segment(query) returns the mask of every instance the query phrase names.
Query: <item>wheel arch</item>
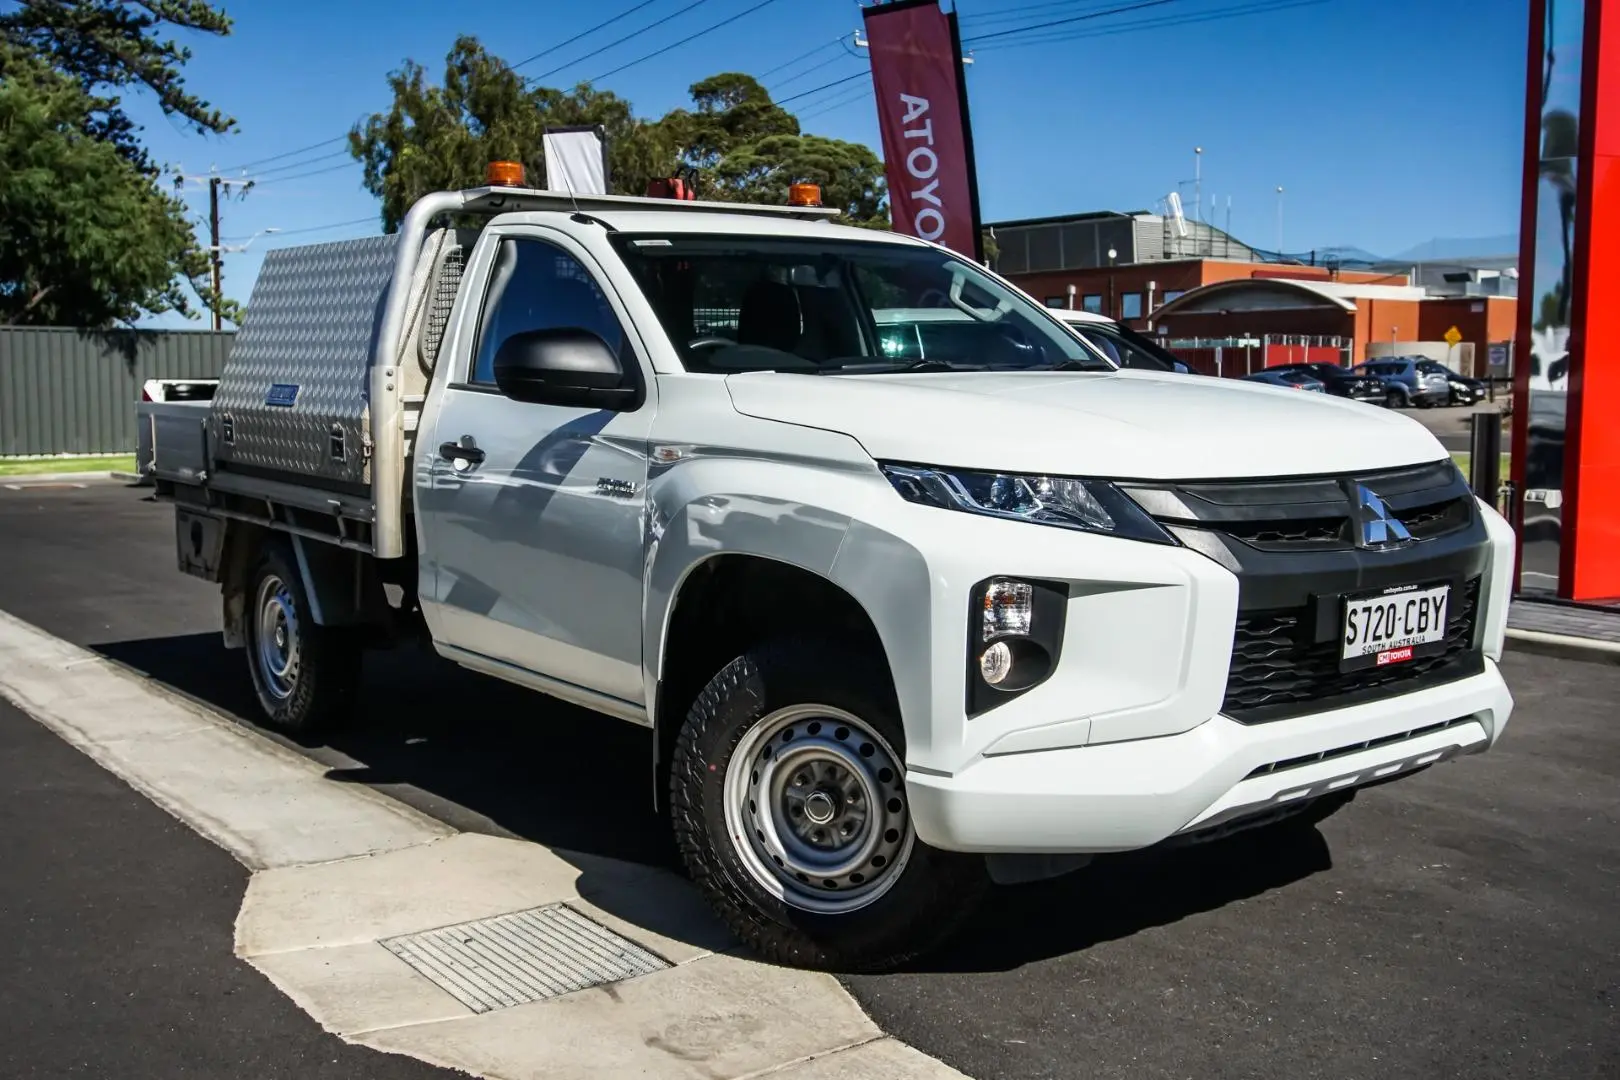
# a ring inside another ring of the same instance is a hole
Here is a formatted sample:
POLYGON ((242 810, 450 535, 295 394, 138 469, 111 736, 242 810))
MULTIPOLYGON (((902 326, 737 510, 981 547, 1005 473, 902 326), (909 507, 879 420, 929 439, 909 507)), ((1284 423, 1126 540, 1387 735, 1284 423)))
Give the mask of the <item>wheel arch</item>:
POLYGON ((729 551, 710 554, 687 564, 670 592, 659 627, 657 649, 650 659, 649 711, 654 732, 653 751, 655 805, 663 806, 669 761, 688 708, 711 678, 751 644, 791 634, 808 635, 824 633, 874 657, 887 679, 890 694, 896 693, 892 666, 875 620, 862 602, 827 573, 782 556, 753 551, 729 551))

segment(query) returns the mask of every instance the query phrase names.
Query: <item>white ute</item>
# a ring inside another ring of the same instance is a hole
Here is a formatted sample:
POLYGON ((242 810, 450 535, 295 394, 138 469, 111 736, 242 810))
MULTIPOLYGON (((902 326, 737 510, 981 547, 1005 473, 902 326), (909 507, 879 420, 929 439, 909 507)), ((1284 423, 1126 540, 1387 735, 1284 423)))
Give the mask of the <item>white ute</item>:
MULTIPOLYGON (((934 946, 970 912, 988 884, 1062 873, 1094 854, 1320 820, 1362 788, 1494 745, 1513 706, 1500 673, 1513 547, 1509 525, 1472 495, 1442 446, 1415 421, 1372 406, 1222 379, 1118 369, 1017 288, 948 250, 895 234, 838 226, 816 205, 767 207, 539 192, 506 184, 424 197, 393 235, 272 251, 212 402, 143 404, 158 495, 175 503, 180 568, 221 585, 225 642, 241 648, 269 723, 298 731, 343 719, 357 691, 361 649, 419 636, 452 662, 654 730, 653 786, 694 882, 744 942, 781 962, 848 969, 883 969, 934 946)), ((601 763, 604 798, 643 789, 642 771, 601 763)))

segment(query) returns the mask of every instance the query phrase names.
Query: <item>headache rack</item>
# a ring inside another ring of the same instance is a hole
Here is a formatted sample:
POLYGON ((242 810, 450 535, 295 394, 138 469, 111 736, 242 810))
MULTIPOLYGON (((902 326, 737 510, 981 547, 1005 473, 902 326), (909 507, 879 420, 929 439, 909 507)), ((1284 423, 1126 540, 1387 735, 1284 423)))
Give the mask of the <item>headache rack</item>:
POLYGON ((212 515, 246 520, 391 559, 406 554, 410 505, 409 467, 416 427, 444 335, 453 321, 464 263, 483 223, 501 213, 544 211, 584 215, 626 210, 742 214, 821 221, 838 212, 813 205, 767 206, 665 198, 578 194, 494 185, 428 195, 416 201, 395 234, 272 250, 267 254, 212 402, 141 404, 137 414, 152 457, 144 464, 161 497, 212 515))

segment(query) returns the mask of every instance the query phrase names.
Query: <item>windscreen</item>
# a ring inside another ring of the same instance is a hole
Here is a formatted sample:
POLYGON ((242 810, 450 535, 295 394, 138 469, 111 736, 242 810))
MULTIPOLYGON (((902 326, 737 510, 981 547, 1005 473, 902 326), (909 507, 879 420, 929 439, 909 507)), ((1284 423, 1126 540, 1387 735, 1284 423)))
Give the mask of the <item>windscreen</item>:
POLYGON ((1109 371, 1114 367, 1067 331, 1028 297, 1003 285, 971 263, 936 250, 907 244, 852 241, 819 242, 772 236, 616 235, 613 243, 645 293, 688 371, 712 373, 767 371, 846 374, 904 371, 1063 369, 1109 371))

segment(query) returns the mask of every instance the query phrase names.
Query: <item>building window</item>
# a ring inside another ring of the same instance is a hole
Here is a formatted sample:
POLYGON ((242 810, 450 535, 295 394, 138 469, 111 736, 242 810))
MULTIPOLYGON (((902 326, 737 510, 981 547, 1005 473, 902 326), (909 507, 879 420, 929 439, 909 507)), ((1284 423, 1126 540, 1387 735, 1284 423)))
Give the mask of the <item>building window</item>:
POLYGON ((1082 299, 1082 307, 1084 311, 1095 314, 1102 314, 1103 310, 1103 297, 1099 294, 1087 294, 1082 299))
POLYGON ((1138 292, 1131 292, 1121 294, 1121 318, 1129 320, 1142 318, 1142 294, 1138 292))
POLYGON ((1181 297, 1185 292, 1185 290, 1166 290, 1163 296, 1163 303, 1167 304, 1181 297))
POLYGON ((1048 296, 1043 300, 1046 307, 1054 309, 1061 309, 1065 307, 1067 303, 1067 296, 1048 296))

